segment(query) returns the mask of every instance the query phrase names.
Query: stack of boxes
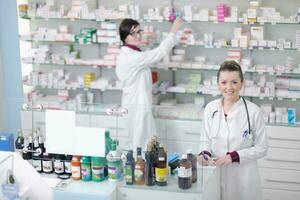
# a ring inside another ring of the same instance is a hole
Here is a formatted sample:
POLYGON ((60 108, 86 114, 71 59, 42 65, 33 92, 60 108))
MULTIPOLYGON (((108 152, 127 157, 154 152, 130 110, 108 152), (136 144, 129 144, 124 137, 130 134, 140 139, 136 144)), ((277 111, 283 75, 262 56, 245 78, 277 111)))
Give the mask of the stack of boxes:
POLYGON ((295 48, 299 50, 300 50, 300 30, 296 30, 296 37, 295 48))
POLYGON ((96 77, 94 73, 85 73, 84 76, 84 86, 85 88, 89 88, 90 87, 92 82, 96 79, 96 77))
POLYGON ((100 29, 98 29, 96 34, 97 38, 96 37, 97 42, 102 43, 114 43, 119 42, 119 38, 117 28, 117 24, 113 22, 102 22, 100 26, 100 29))
POLYGON ((91 44, 93 41, 93 36, 96 32, 97 30, 94 28, 82 28, 81 30, 80 28, 80 33, 79 35, 75 35, 75 43, 82 44, 91 44))
POLYGON ((225 21, 225 17, 228 17, 229 15, 229 7, 228 7, 224 4, 221 4, 217 5, 217 18, 218 22, 223 22, 225 21))
POLYGON ((259 1, 250 1, 249 3, 250 7, 247 10, 247 22, 249 23, 253 23, 257 22, 257 10, 259 6, 259 1))

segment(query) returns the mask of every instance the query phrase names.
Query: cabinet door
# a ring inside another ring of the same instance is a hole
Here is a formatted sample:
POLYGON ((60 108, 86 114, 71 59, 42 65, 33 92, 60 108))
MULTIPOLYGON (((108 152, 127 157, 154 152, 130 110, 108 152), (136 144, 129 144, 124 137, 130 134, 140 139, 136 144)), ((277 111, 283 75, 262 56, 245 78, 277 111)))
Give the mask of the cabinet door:
POLYGON ((188 150, 186 149, 191 149, 194 154, 198 154, 199 153, 199 149, 200 143, 198 142, 185 142, 177 141, 167 140, 167 150, 170 152, 184 153, 188 150))
POLYGON ((261 179, 262 181, 262 188, 265 189, 278 189, 296 191, 300 191, 300 171, 292 170, 273 169, 267 168, 260 168, 261 179))
POLYGON ((284 169, 299 170, 300 168, 300 150, 296 149, 273 148, 269 148, 268 150, 268 154, 262 159, 261 159, 258 161, 259 167, 276 168, 284 169))
POLYGON ((166 133, 167 135, 166 131, 167 133, 166 128, 166 120, 162 119, 155 119, 155 122, 157 133, 160 139, 166 139, 166 133))
POLYGON ((201 122, 197 121, 193 121, 173 120, 167 120, 167 139, 170 140, 187 141, 196 142, 200 142, 201 122))
POLYGON ((189 200, 203 200, 202 195, 200 192, 199 194, 193 193, 188 193, 170 192, 164 191, 161 189, 143 189, 118 187, 117 190, 117 199, 120 200, 151 200, 156 199, 158 200, 163 199, 182 200, 184 199, 189 200))
POLYGON ((128 136, 126 132, 125 131, 125 125, 124 121, 122 117, 119 117, 117 121, 117 118, 113 116, 96 115, 92 115, 91 118, 91 127, 106 128, 104 129, 109 130, 111 136, 116 137, 126 137, 128 136))
POLYGON ((300 192, 289 191, 285 190, 278 190, 268 189, 264 189, 262 190, 263 194, 263 200, 284 200, 282 199, 290 200, 299 200, 300 198, 300 192))
POLYGON ((267 126, 266 129, 269 141, 269 145, 270 147, 274 147, 293 148, 300 149, 300 136, 299 131, 300 133, 300 128, 298 127, 290 127, 284 126, 286 127, 280 126, 267 126))

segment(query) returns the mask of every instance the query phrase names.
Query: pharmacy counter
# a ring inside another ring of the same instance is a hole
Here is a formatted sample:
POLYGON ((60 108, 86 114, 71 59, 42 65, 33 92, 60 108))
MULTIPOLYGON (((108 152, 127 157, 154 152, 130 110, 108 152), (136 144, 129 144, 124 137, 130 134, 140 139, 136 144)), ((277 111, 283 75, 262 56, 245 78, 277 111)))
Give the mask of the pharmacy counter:
POLYGON ((53 195, 55 200, 66 200, 70 199, 75 200, 87 199, 92 200, 137 200, 144 199, 142 200, 165 199, 180 200, 184 199, 199 200, 220 200, 220 195, 219 181, 219 170, 214 167, 198 168, 198 181, 192 185, 192 188, 185 190, 180 189, 178 186, 178 177, 174 176, 168 177, 168 186, 148 186, 126 185, 124 181, 113 183, 107 181, 96 183, 98 182, 87 182, 70 180, 70 183, 64 186, 60 184, 53 189, 53 195))
POLYGON ((70 180, 70 183, 65 186, 64 187, 61 183, 58 187, 53 188, 53 195, 55 200, 80 200, 84 199, 93 200, 116 200, 116 185, 115 183, 111 183, 107 181, 101 182, 92 182, 76 181, 70 180))
POLYGON ((142 186, 132 185, 134 186, 127 185, 123 182, 118 183, 117 190, 117 200, 142 200, 164 199, 181 200, 185 199, 196 200, 219 200, 220 198, 219 175, 219 170, 214 167, 206 167, 198 169, 198 178, 197 182, 192 185, 192 188, 185 190, 178 188, 178 177, 174 176, 168 177, 168 186, 142 186))

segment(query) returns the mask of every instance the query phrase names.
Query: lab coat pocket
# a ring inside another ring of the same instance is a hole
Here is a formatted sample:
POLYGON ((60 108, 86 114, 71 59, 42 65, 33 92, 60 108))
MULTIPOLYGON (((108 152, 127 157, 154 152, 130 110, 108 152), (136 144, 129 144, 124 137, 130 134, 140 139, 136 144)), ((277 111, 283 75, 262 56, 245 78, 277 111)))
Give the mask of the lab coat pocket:
POLYGON ((240 149, 248 148, 252 146, 253 146, 253 134, 249 134, 249 133, 247 134, 243 133, 241 137, 240 149))

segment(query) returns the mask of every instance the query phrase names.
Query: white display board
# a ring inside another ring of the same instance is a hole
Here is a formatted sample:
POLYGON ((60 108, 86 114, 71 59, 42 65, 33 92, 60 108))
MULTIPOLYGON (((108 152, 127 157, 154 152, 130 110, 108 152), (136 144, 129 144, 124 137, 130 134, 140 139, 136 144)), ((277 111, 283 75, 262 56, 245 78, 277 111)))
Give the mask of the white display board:
POLYGON ((46 110, 46 138, 45 143, 46 149, 48 153, 63 154, 77 155, 92 156, 105 157, 105 129, 99 128, 79 127, 75 125, 75 111, 55 110, 46 110))

